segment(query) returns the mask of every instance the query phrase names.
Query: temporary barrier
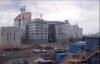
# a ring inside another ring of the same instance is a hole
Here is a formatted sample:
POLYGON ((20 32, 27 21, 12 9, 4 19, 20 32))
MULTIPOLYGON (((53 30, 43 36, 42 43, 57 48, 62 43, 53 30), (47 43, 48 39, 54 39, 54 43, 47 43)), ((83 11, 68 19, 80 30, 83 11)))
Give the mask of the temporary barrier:
POLYGON ((89 37, 90 38, 86 38, 86 50, 90 50, 94 48, 95 46, 99 46, 100 45, 100 41, 99 38, 89 37))
POLYGON ((70 43, 69 46, 69 53, 73 53, 74 54, 79 52, 79 51, 83 49, 84 51, 85 49, 85 43, 70 43))
POLYGON ((66 52, 62 52, 64 53, 57 53, 55 57, 56 57, 56 60, 57 64, 61 61, 62 61, 63 58, 69 54, 66 52))

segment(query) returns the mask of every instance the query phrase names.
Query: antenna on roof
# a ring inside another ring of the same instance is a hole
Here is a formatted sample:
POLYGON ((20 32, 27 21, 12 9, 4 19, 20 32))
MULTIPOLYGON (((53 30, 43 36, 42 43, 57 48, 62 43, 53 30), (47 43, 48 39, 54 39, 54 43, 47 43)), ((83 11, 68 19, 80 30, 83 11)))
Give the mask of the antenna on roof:
POLYGON ((42 20, 42 14, 41 12, 40 17, 42 20))

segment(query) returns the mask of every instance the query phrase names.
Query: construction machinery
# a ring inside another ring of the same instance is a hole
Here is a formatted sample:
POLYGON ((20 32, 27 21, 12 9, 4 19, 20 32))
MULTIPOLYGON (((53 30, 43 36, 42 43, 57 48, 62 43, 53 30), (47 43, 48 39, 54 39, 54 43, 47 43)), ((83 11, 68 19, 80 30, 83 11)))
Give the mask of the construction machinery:
POLYGON ((55 47, 52 45, 52 44, 48 43, 45 47, 47 49, 51 49, 55 47))

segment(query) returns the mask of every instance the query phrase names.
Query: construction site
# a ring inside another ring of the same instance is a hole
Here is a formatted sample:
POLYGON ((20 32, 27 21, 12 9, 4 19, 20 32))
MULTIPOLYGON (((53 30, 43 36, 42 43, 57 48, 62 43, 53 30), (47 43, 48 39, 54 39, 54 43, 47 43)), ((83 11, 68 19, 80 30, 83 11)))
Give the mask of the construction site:
POLYGON ((54 49, 54 46, 51 46, 50 44, 45 48, 40 47, 42 48, 39 48, 35 49, 32 45, 28 45, 14 46, 4 47, 0 47, 0 64, 99 64, 100 60, 100 54, 99 50, 100 52, 100 46, 99 48, 100 42, 100 38, 98 37, 87 37, 86 36, 85 41, 83 41, 71 43, 68 44, 68 48, 66 44, 66 47, 68 49, 54 49), (43 50, 45 49, 45 51, 41 51, 43 50))
POLYGON ((82 28, 80 28, 77 24, 75 25, 71 25, 68 20, 60 21, 51 21, 45 20, 42 18, 42 14, 40 14, 40 18, 38 18, 32 19, 32 15, 31 12, 27 12, 25 7, 24 5, 21 9, 20 7, 20 12, 14 19, 14 26, 0 27, 0 64, 99 64, 100 60, 100 35, 99 37, 95 36, 87 36, 83 37, 83 32, 82 28))

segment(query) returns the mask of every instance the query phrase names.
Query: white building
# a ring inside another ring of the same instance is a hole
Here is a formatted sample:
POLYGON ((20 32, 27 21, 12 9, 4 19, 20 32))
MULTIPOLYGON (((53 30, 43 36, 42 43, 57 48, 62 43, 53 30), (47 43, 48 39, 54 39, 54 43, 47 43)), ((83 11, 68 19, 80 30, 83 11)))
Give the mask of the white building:
POLYGON ((80 38, 81 40, 82 36, 82 28, 78 28, 80 27, 77 25, 70 25, 69 28, 70 33, 69 31, 69 37, 72 38, 80 38))
POLYGON ((40 45, 44 43, 49 43, 56 44, 54 43, 59 44, 60 47, 62 43, 63 44, 67 44, 69 40, 69 38, 77 38, 81 39, 82 37, 82 28, 78 28, 80 27, 77 25, 73 25, 69 24, 68 20, 63 21, 65 22, 57 21, 48 21, 41 19, 38 18, 34 19, 27 23, 28 29, 27 33, 28 32, 27 36, 28 34, 28 42, 30 42, 34 44, 35 43, 36 44, 40 44, 40 45))
POLYGON ((54 43, 64 43, 68 42, 68 38, 82 38, 82 28, 78 28, 80 27, 76 25, 70 25, 68 21, 68 20, 63 21, 65 22, 57 21, 47 21, 43 19, 36 18, 36 19, 31 20, 31 12, 27 12, 26 13, 25 8, 21 8, 21 12, 14 20, 14 26, 20 28, 22 32, 22 37, 20 38, 24 38, 25 42, 27 41, 29 44, 29 42, 38 43, 36 44, 41 43, 49 43, 47 42, 54 43))
POLYGON ((43 21, 45 20, 39 19, 35 19, 30 22, 28 22, 27 26, 28 24, 28 42, 32 42, 36 44, 43 43, 47 43, 48 41, 48 26, 46 22, 43 21))
POLYGON ((24 25, 28 27, 23 27, 25 28, 24 34, 25 32, 24 36, 27 35, 28 42, 38 43, 36 44, 41 43, 49 43, 47 42, 54 43, 64 43, 68 42, 68 38, 82 38, 82 28, 78 28, 80 27, 76 25, 70 25, 68 21, 68 20, 63 21, 65 22, 57 21, 48 21, 41 19, 38 18, 34 19, 26 23, 25 21, 26 24, 24 25), (27 30, 25 29, 27 28, 27 30))
POLYGON ((0 30, 0 46, 9 46, 20 45, 21 43, 21 30, 19 28, 13 27, 1 27, 0 30))

